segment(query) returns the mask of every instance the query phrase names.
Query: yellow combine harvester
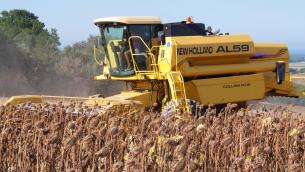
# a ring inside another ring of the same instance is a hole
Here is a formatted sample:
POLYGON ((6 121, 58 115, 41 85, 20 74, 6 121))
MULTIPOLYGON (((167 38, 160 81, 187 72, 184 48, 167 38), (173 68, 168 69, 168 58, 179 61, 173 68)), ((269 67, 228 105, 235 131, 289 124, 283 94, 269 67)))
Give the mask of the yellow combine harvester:
MULTIPOLYGON (((254 43, 249 35, 229 35, 228 33, 220 34, 219 31, 215 31, 201 23, 193 23, 191 16, 182 22, 162 24, 158 17, 110 17, 94 20, 94 24, 99 27, 101 33, 100 46, 94 49, 95 60, 103 69, 103 73, 95 77, 96 80, 113 80, 126 81, 124 91, 120 94, 105 98, 95 97, 86 98, 85 103, 90 104, 129 103, 133 101, 144 107, 157 106, 164 111, 175 110, 189 111, 190 104, 223 104, 231 102, 242 102, 261 99, 268 95, 276 95, 297 97, 304 95, 295 91, 288 68, 289 56, 287 45, 281 44, 254 43), (106 56, 100 61, 97 57, 99 51, 106 56)), ((17 96, 10 99, 7 103, 14 104, 29 101, 42 102, 48 96, 17 96)), ((59 99, 65 99, 65 97, 55 97, 59 99)))

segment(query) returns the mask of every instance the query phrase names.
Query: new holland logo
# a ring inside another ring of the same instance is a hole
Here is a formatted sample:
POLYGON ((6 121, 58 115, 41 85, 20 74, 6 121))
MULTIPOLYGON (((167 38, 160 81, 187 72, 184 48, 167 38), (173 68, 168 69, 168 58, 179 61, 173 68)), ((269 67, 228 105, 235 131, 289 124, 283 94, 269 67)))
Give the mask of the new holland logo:
POLYGON ((177 48, 177 51, 178 55, 194 55, 218 53, 232 53, 243 52, 247 52, 250 50, 250 46, 247 44, 235 44, 237 45, 233 45, 229 46, 227 45, 223 46, 219 46, 215 49, 211 46, 190 47, 185 47, 177 48))
POLYGON ((209 54, 213 53, 213 47, 192 47, 188 48, 177 48, 178 55, 185 55, 200 54, 209 54))

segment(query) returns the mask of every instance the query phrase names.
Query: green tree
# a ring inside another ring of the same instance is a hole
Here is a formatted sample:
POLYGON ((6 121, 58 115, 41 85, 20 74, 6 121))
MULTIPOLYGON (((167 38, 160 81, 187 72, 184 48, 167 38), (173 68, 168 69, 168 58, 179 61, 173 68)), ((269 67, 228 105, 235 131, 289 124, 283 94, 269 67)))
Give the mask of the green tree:
POLYGON ((45 24, 41 22, 37 19, 39 18, 32 13, 31 13, 25 10, 12 10, 10 11, 2 11, 1 14, 0 21, 0 25, 4 27, 6 35, 10 38, 13 38, 21 32, 25 31, 24 30, 28 31, 32 34, 37 34, 43 31, 45 24))
POLYGON ((2 29, 2 33, 9 39, 15 41, 18 47, 22 49, 28 56, 39 63, 45 64, 48 63, 48 58, 57 56, 59 52, 59 48, 60 44, 56 29, 51 29, 50 33, 45 27, 45 24, 39 20, 37 16, 32 13, 25 10, 13 10, 9 11, 2 11, 0 18, 0 26, 2 29))

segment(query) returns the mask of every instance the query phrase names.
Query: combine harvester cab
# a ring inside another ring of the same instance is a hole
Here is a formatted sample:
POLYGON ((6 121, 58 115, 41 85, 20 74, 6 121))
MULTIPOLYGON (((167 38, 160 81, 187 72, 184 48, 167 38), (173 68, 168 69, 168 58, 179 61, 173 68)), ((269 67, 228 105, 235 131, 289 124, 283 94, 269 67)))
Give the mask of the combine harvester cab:
POLYGON ((109 17, 95 20, 94 24, 99 27, 102 36, 94 48, 94 59, 103 69, 102 74, 95 76, 95 80, 116 80, 125 82, 124 91, 120 94, 104 98, 96 96, 86 98, 72 97, 42 96, 14 96, 6 104, 16 104, 26 102, 40 103, 50 99, 84 101, 84 103, 91 106, 95 105, 124 104, 136 104, 142 107, 154 107, 164 112, 194 112, 194 108, 198 105, 237 103, 241 103, 251 100, 258 100, 270 95, 276 95, 296 97, 302 96, 305 94, 297 92, 294 88, 288 68, 289 62, 289 54, 287 44, 276 44, 254 43, 249 35, 239 35, 221 34, 215 31, 201 23, 193 23, 191 16, 182 22, 162 24, 160 18, 156 17, 109 17))

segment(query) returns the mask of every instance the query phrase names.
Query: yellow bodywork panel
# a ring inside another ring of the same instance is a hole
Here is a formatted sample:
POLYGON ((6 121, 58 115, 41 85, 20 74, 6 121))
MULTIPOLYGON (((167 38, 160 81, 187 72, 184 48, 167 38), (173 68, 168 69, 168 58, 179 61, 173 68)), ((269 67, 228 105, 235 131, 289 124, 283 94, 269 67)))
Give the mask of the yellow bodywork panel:
POLYGON ((205 79, 193 80, 185 83, 186 91, 187 98, 193 99, 205 105, 210 104, 219 104, 231 102, 239 102, 249 100, 262 99, 265 95, 265 84, 263 74, 254 74, 250 75, 245 75, 229 77, 221 78, 205 79))
MULTIPOLYGON (((92 98, 85 102, 85 103, 89 105, 93 105, 98 104, 98 105, 117 104, 135 104, 142 107, 148 107, 152 105, 151 98, 151 92, 147 91, 140 92, 134 91, 126 91, 116 95, 105 98, 92 98)), ((157 96, 155 95, 153 94, 153 96, 157 96)))
POLYGON ((180 68, 186 64, 190 66, 197 66, 229 64, 235 63, 236 64, 241 63, 245 63, 249 62, 250 58, 255 52, 254 48, 254 44, 251 38, 247 35, 219 35, 215 36, 188 36, 170 37, 166 37, 166 45, 161 46, 160 49, 158 61, 159 67, 161 73, 165 73, 170 72, 171 69, 176 67, 180 68))
POLYGON ((288 73, 286 73, 285 80, 282 84, 277 84, 276 79, 276 74, 273 72, 265 72, 264 75, 265 80, 266 84, 266 89, 269 91, 273 89, 275 89, 282 93, 283 94, 290 94, 288 93, 292 90, 293 84, 290 80, 290 74, 288 73))
POLYGON ((214 65, 194 66, 193 67, 184 65, 186 66, 181 67, 181 70, 183 74, 183 76, 208 76, 215 75, 232 74, 236 74, 253 73, 260 72, 273 71, 275 68, 275 62, 261 61, 254 62, 256 61, 252 61, 248 63, 236 64, 230 64, 214 65))
POLYGON ((145 107, 151 106, 153 102, 151 101, 151 97, 152 93, 149 91, 138 92, 136 91, 125 91, 127 92, 123 92, 120 94, 116 95, 105 98, 105 100, 112 101, 130 100, 141 102, 142 106, 145 107))
POLYGON ((201 36, 183 37, 173 37, 177 45, 176 49, 177 53, 178 66, 186 61, 192 66, 197 66, 218 64, 241 63, 245 63, 249 61, 249 57, 254 53, 254 49, 253 42, 248 35, 225 35, 221 36, 211 36, 205 37, 201 36), (190 39, 192 41, 186 41, 190 39))
POLYGON ((89 99, 89 98, 80 97, 76 97, 58 96, 38 95, 22 95, 20 96, 14 96, 10 98, 10 99, 6 101, 4 105, 16 105, 22 103, 28 103, 26 102, 36 103, 51 102, 55 103, 61 101, 61 102, 65 102, 78 101, 76 102, 85 101, 89 99))
MULTIPOLYGON (((36 95, 31 95, 15 96, 11 97, 8 101, 6 101, 4 105, 15 105, 23 103, 31 102, 32 103, 42 103, 46 102, 51 103, 64 102, 62 103, 79 102, 85 102, 83 103, 89 106, 100 105, 104 105, 115 104, 113 105, 122 104, 132 104, 144 107, 151 106, 151 92, 146 91, 140 92, 131 91, 129 92, 123 92, 120 94, 105 98, 94 98, 74 97, 58 96, 36 95)), ((153 94, 153 99, 155 95, 156 96, 157 95, 153 94)))
POLYGON ((275 44, 259 43, 255 43, 254 48, 255 46, 255 51, 257 56, 251 61, 257 61, 272 62, 281 61, 285 62, 286 66, 286 72, 289 72, 289 53, 288 48, 286 44, 275 44))
POLYGON ((38 103, 42 103, 43 101, 43 97, 41 96, 32 96, 28 95, 26 96, 14 96, 10 98, 10 99, 6 101, 4 105, 6 106, 7 105, 16 105, 22 103, 29 102, 38 103))
POLYGON ((250 36, 246 35, 220 35, 215 36, 198 36, 172 37, 177 45, 178 50, 177 54, 182 59, 188 57, 208 57, 206 58, 215 57, 221 57, 225 60, 224 56, 234 55, 239 54, 236 56, 244 57, 248 57, 249 55, 254 53, 254 44, 250 36), (245 45, 244 47, 241 45, 245 45))
POLYGON ((254 46, 255 48, 255 52, 270 52, 270 53, 275 55, 277 54, 279 49, 286 49, 288 54, 287 44, 281 44, 277 43, 279 44, 271 43, 255 43, 254 46))

